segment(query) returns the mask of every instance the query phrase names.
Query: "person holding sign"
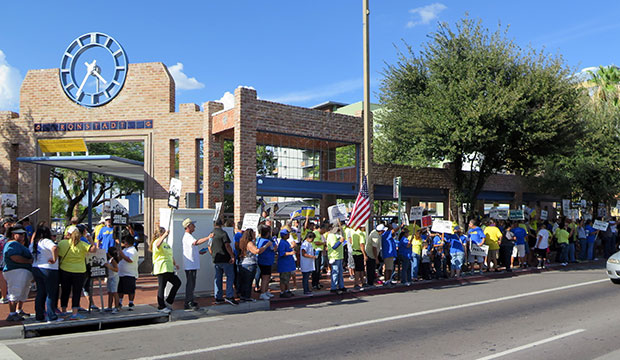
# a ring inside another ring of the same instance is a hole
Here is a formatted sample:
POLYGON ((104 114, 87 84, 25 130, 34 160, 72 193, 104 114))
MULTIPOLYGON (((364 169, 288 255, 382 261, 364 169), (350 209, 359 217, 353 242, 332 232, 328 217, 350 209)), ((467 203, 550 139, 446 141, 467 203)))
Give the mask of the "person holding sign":
POLYGON ((106 252, 112 247, 116 246, 116 242, 113 235, 114 233, 114 229, 112 225, 111 217, 108 215, 105 219, 105 226, 100 229, 97 237, 97 241, 99 248, 106 250, 106 252))
POLYGON ((410 286, 412 281, 411 260, 412 262, 412 245, 411 241, 409 237, 409 232, 408 228, 404 228, 401 233, 398 249, 398 257, 401 264, 401 276, 400 274, 401 283, 410 286))
MULTIPOLYGON (((469 223, 468 237, 468 241, 471 247, 475 246, 479 247, 484 244, 485 240, 485 235, 481 228, 478 225, 476 220, 472 219, 469 223)), ((469 255, 469 261, 471 269, 471 274, 475 273, 474 272, 474 265, 478 265, 479 272, 482 274, 482 268, 485 261, 485 257, 480 255, 469 255)))
POLYGON ((344 256, 343 245, 345 240, 341 233, 340 222, 338 219, 337 225, 329 231, 327 238, 327 247, 329 263, 331 266, 331 287, 330 291, 339 294, 346 292, 346 289, 344 285, 343 272, 343 262, 344 256))
POLYGON ((158 290, 157 294, 158 310, 165 313, 170 313, 172 309, 172 305, 176 296, 177 292, 181 285, 181 281, 175 272, 179 267, 176 263, 173 256, 173 251, 169 244, 165 241, 170 232, 161 227, 157 233, 152 237, 156 239, 151 242, 149 250, 152 252, 153 274, 157 276, 158 280, 158 290), (168 295, 165 299, 165 289, 168 282, 172 285, 168 295))
POLYGON ((198 305, 194 300, 194 293, 196 282, 197 270, 200 270, 200 263, 198 246, 206 242, 213 237, 213 233, 205 238, 197 239, 192 235, 196 230, 195 222, 189 218, 183 220, 182 224, 185 230, 182 240, 183 250, 184 269, 186 276, 186 284, 184 309, 199 309, 198 305))
POLYGON ((139 257, 137 249, 133 245, 134 238, 130 235, 124 235, 121 240, 122 251, 118 252, 121 260, 118 264, 119 285, 118 287, 119 305, 121 308, 124 295, 128 294, 128 310, 134 310, 134 302, 136 286, 136 281, 139 276, 138 267, 138 263, 139 257))
POLYGON ((227 303, 231 305, 237 305, 240 303, 234 297, 234 292, 233 285, 235 282, 235 273, 234 271, 235 257, 228 234, 222 229, 223 221, 220 217, 215 222, 212 234, 212 241, 210 249, 213 260, 215 273, 214 284, 214 289, 215 303, 220 304, 227 303), (223 279, 224 273, 226 277, 226 297, 222 299, 223 279))
POLYGON ((467 242, 467 238, 463 235, 460 227, 457 225, 454 229, 454 234, 449 235, 450 246, 451 264, 450 270, 451 272, 451 277, 461 277, 461 268, 464 263, 465 259, 465 246, 467 242))
POLYGON ((79 314, 81 292, 86 278, 86 257, 88 253, 95 253, 97 249, 88 236, 87 243, 81 240, 81 234, 77 227, 74 227, 69 230, 68 234, 70 238, 61 240, 58 245, 58 251, 60 259, 59 267, 60 271, 61 295, 61 309, 64 314, 67 308, 70 294, 72 298, 72 313, 68 320, 75 320, 84 319, 83 315, 79 314))
POLYGON ((592 225, 592 220, 587 220, 584 228, 586 233, 587 243, 587 260, 593 260, 594 258, 594 248, 597 236, 600 230, 596 230, 592 225))

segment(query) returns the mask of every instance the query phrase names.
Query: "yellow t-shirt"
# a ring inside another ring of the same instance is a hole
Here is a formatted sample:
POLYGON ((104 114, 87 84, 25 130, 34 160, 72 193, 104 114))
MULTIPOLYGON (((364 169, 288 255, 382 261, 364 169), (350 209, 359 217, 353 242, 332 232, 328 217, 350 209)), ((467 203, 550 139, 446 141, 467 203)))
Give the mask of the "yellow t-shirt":
POLYGON ((331 233, 329 233, 327 237, 327 243, 328 259, 331 260, 341 260, 344 258, 343 251, 343 245, 345 244, 341 243, 336 249, 333 249, 333 247, 340 239, 340 237, 335 234, 331 233))
POLYGON ((58 252, 60 259, 60 269, 67 272, 76 273, 82 273, 86 272, 86 267, 85 260, 91 245, 79 240, 77 246, 73 246, 70 241, 65 239, 59 242, 58 247, 58 252))
POLYGON ((486 237, 485 241, 485 245, 489 245, 489 250, 499 250, 499 241, 502 235, 501 231, 495 226, 487 226, 484 231, 485 237, 486 237))
POLYGON ((351 230, 351 242, 353 251, 353 255, 362 255, 361 249, 362 243, 363 245, 362 238, 362 234, 361 230, 359 230, 355 231, 351 230))
POLYGON ((321 231, 315 230, 314 229, 315 237, 315 238, 313 242, 313 248, 316 250, 323 250, 324 246, 323 244, 319 245, 318 242, 323 242, 325 241, 323 237, 320 232, 321 231))
POLYGON ((412 245, 412 252, 417 254, 420 255, 421 255, 422 247, 422 239, 413 235, 412 234, 409 238, 410 241, 412 245))
POLYGON ((555 235, 557 239, 557 243, 560 244, 564 243, 567 244, 569 243, 569 232, 564 229, 558 229, 555 234, 555 235))
POLYGON ((156 275, 165 273, 174 272, 173 250, 167 242, 163 241, 158 248, 153 245, 152 261, 153 259, 153 274, 156 275))

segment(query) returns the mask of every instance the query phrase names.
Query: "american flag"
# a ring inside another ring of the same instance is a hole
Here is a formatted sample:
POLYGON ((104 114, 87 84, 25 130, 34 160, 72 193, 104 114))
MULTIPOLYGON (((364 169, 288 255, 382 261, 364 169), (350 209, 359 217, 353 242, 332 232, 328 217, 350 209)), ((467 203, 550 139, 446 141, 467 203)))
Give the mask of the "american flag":
POLYGON ((366 175, 364 177, 362 182, 362 186, 352 210, 352 212, 349 221, 349 227, 355 230, 364 225, 368 219, 370 215, 370 209, 369 194, 366 175))

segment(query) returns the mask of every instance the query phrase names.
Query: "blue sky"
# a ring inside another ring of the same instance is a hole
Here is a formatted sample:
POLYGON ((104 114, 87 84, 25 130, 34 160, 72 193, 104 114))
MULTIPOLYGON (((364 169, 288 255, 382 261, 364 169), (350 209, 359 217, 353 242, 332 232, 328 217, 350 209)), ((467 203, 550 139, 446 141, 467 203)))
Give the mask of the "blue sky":
MULTIPOLYGON (((79 35, 93 31, 105 32, 115 38, 125 47, 130 63, 162 62, 169 67, 177 83, 177 104, 191 102, 199 104, 209 100, 218 100, 238 86, 253 86, 260 98, 308 107, 329 100, 351 103, 362 99, 362 0, 264 1, 107 1, 103 2, 69 1, 7 1, 0 5, 2 16, 0 23, 0 110, 18 110, 18 86, 29 69, 58 68, 63 51, 79 35)), ((417 49, 437 27, 438 20, 454 24, 467 13, 473 18, 480 18, 489 29, 496 29, 498 23, 510 26, 509 35, 519 44, 562 54, 568 65, 576 69, 618 63, 619 49, 615 41, 620 37, 620 23, 616 18, 620 10, 619 1, 602 1, 588 7, 583 1, 545 1, 455 0, 451 1, 371 0, 371 75, 374 100, 385 63, 394 63, 396 56, 394 45, 402 45, 402 39, 417 49)))

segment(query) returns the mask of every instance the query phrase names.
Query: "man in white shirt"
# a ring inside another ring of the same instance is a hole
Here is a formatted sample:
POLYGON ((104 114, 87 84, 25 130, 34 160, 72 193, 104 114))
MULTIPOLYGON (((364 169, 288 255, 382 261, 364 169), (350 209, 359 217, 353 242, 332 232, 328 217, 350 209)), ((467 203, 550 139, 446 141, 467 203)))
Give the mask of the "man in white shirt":
POLYGON ((383 234, 387 229, 384 224, 379 224, 368 236, 365 246, 365 250, 366 256, 365 260, 366 264, 368 286, 374 286, 376 278, 376 266, 379 252, 381 251, 381 240, 383 234))
POLYGON ((547 253, 547 249, 549 245, 550 232, 547 229, 548 223, 546 220, 543 226, 542 226, 537 235, 537 241, 534 249, 538 260, 538 264, 537 268, 541 269, 545 268, 545 265, 547 253))
POLYGON ((124 295, 127 294, 129 299, 128 310, 133 310, 134 306, 133 300, 134 301, 136 286, 136 280, 139 276, 138 269, 138 263, 139 257, 137 249, 133 245, 133 237, 126 235, 121 240, 122 251, 119 253, 121 260, 118 265, 119 284, 118 285, 119 303, 122 307, 122 300, 124 295))
POLYGON ((199 239, 197 239, 192 235, 196 228, 195 223, 196 222, 187 217, 182 223, 185 231, 182 241, 183 249, 183 257, 184 269, 186 277, 186 288, 184 309, 199 309, 198 305, 194 300, 194 293, 196 282, 196 278, 197 272, 200 268, 200 263, 198 246, 208 241, 209 236, 199 239))

